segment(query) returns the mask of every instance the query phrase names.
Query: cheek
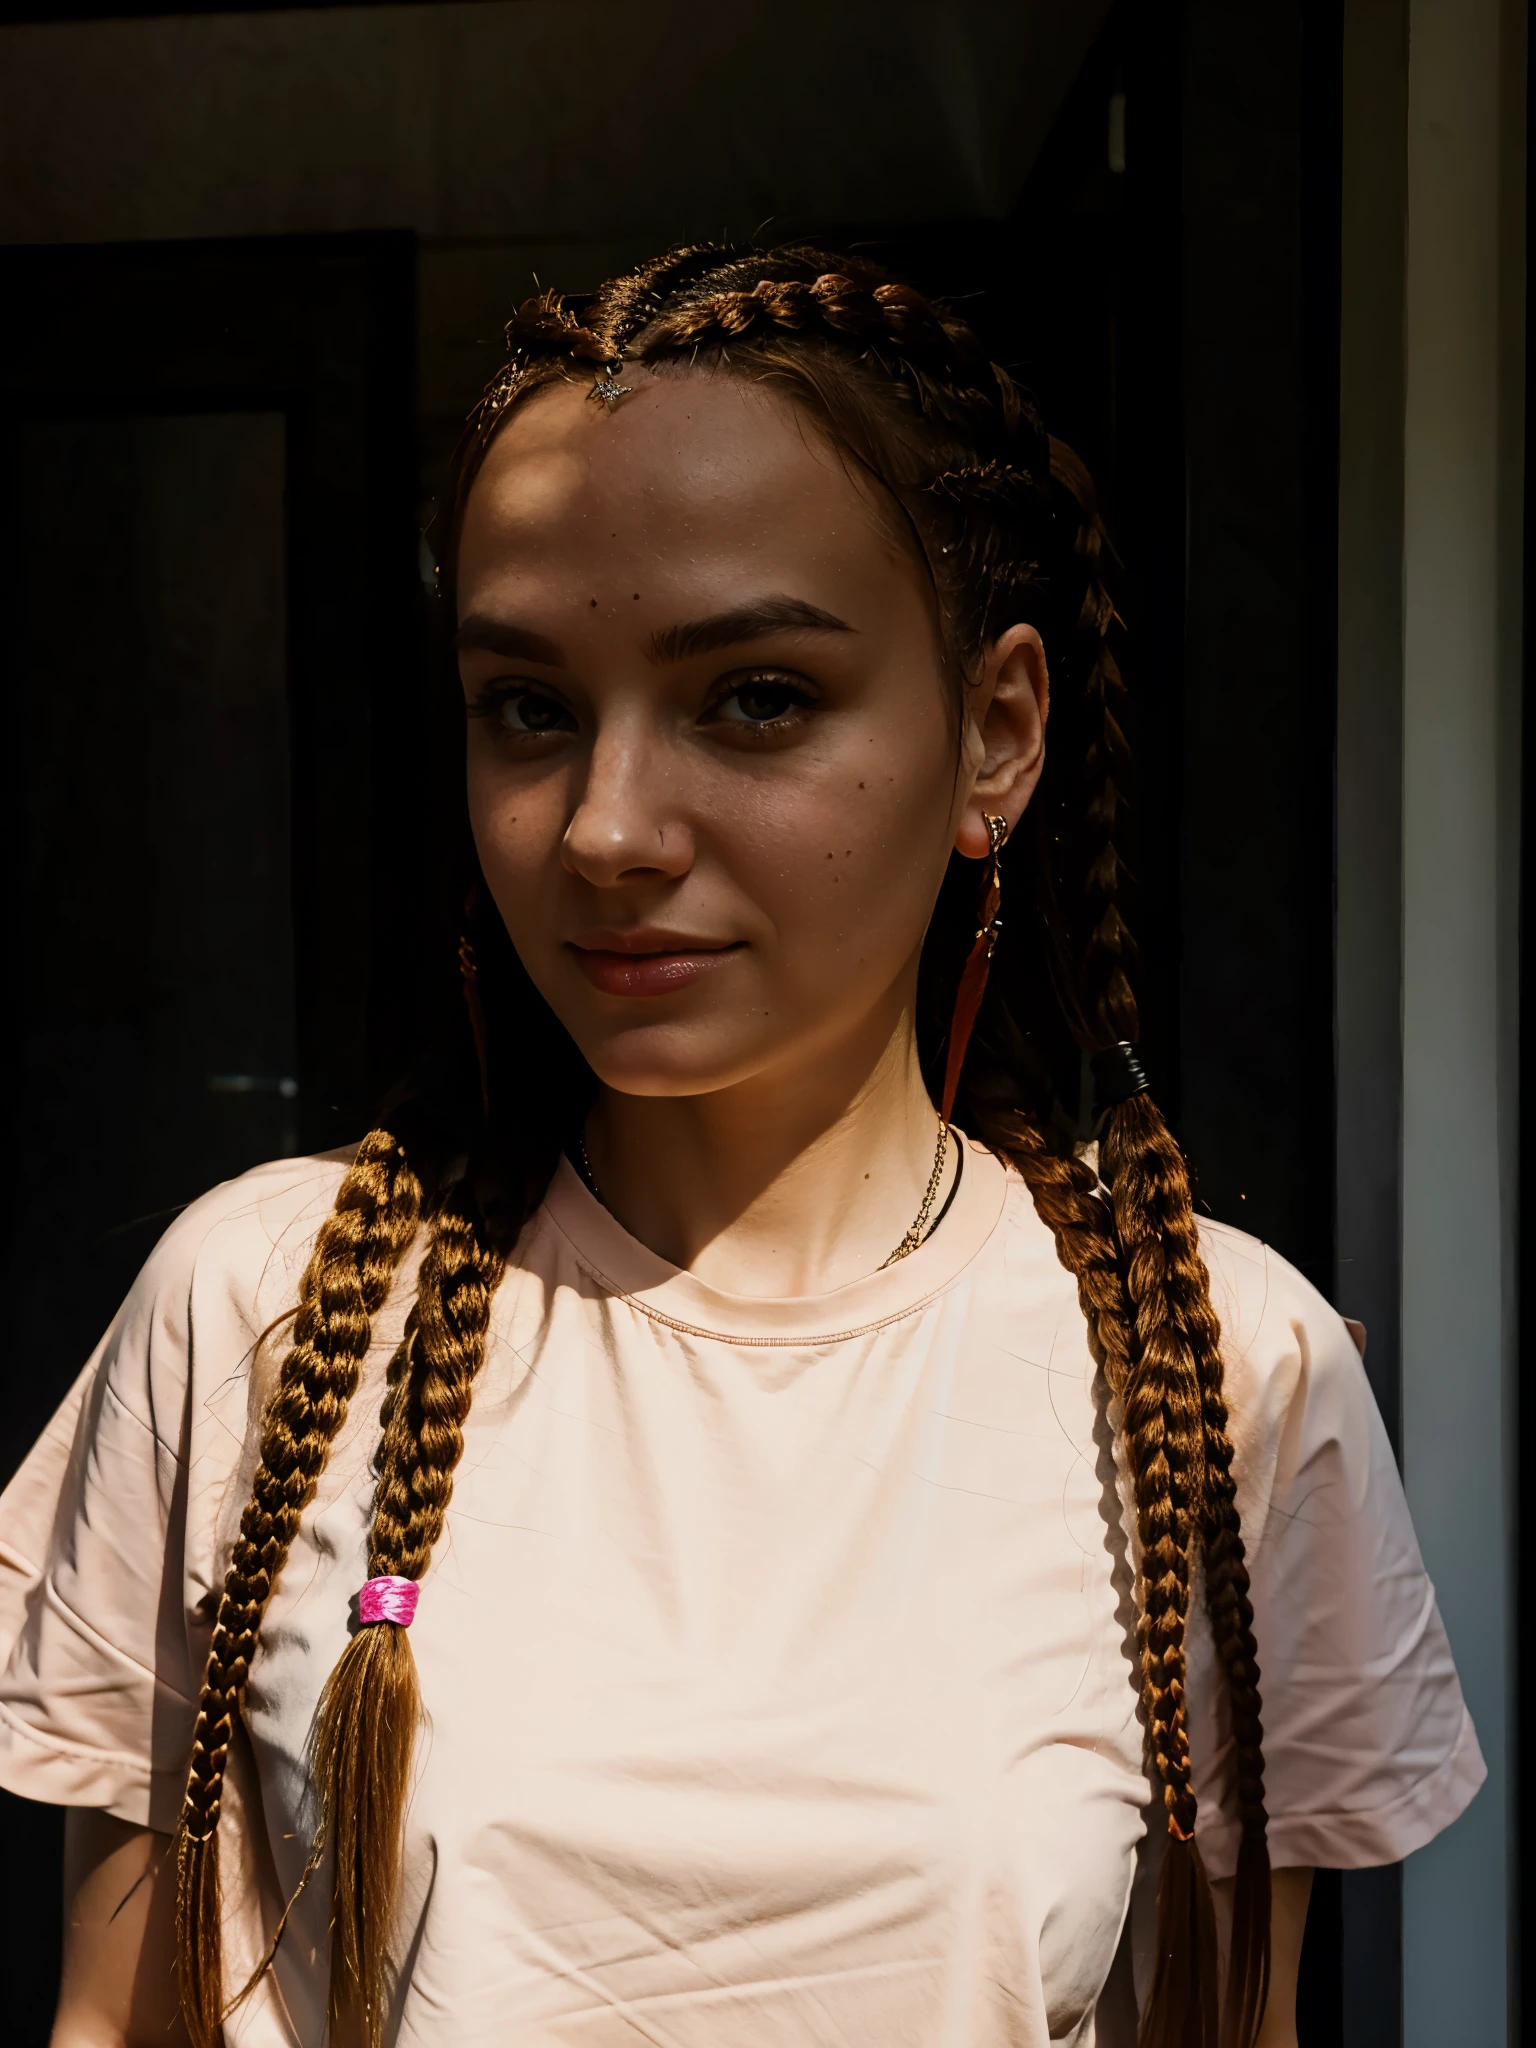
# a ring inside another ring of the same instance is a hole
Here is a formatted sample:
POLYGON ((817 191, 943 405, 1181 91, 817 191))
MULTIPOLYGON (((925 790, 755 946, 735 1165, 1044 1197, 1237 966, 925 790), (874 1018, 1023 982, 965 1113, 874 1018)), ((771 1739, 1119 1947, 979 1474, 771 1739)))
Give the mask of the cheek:
MULTIPOLYGON (((556 774, 535 778, 509 776, 495 760, 478 759, 472 754, 468 763, 466 789, 470 826, 483 873, 499 901, 519 902, 519 887, 558 862, 560 842, 568 820, 568 804, 564 778, 556 774)), ((537 900, 535 892, 525 900, 537 900)))
POLYGON ((893 745, 885 734, 866 734, 824 762, 742 793, 709 832, 744 893, 751 896, 774 931, 784 967, 797 983, 861 971, 892 974, 920 943, 952 842, 951 813, 955 780, 952 752, 941 730, 928 750, 893 745))

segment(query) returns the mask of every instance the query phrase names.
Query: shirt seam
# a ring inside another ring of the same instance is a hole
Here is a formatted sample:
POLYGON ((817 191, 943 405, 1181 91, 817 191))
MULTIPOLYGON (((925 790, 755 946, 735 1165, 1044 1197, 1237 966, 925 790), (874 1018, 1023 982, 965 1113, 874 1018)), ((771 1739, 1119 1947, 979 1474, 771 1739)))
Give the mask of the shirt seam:
POLYGON ((777 1335, 741 1335, 692 1324, 649 1305, 601 1270, 551 1214, 547 1219, 567 1242, 578 1265, 616 1300, 621 1301, 650 1320, 683 1335, 748 1348, 806 1348, 832 1345, 875 1334, 924 1311, 959 1284, 994 1238, 1006 1215, 1006 1200, 996 1222, 963 1265, 954 1274, 909 1305, 888 1315, 845 1329, 824 1333, 777 1335))
POLYGON ((44 1565, 27 1557, 0 1538, 0 1564, 14 1571, 19 1575, 33 1582, 41 1578, 45 1569, 44 1565))
POLYGON ((0 1719, 13 1735, 34 1747, 66 1760, 90 1760, 127 1768, 142 1775, 148 1782, 155 1774, 154 1764, 135 1752, 113 1750, 71 1741, 67 1738, 41 1732, 18 1716, 4 1701, 0 1701, 0 1719))
POLYGON ((110 1364, 103 1378, 104 1393, 112 1400, 119 1412, 137 1424, 165 1454, 179 1465, 180 1459, 177 1449, 166 1442, 152 1423, 136 1412, 114 1385, 110 1364))
POLYGON ((866 1323, 857 1323, 848 1329, 831 1329, 807 1335, 742 1337, 726 1329, 709 1329, 700 1323, 687 1323, 663 1309, 654 1309, 596 1265, 558 1223, 554 1223, 579 1267, 611 1295, 653 1323, 660 1323, 683 1337, 707 1337, 711 1343, 731 1343, 753 1350, 803 1350, 828 1343, 847 1343, 856 1337, 867 1337, 922 1313, 961 1282, 983 1249, 980 1245, 958 1272, 905 1307, 866 1323))
MULTIPOLYGON (((1389 1822, 1403 1810, 1421 1804, 1425 1793, 1433 1789, 1439 1781, 1465 1768, 1468 1758, 1468 1735, 1476 1735, 1465 1703, 1453 1742, 1440 1758, 1386 1805, 1322 1809, 1282 1808, 1268 1812, 1269 1826, 1274 1829, 1314 1827, 1329 1828, 1389 1822)), ((1240 1818, 1219 1805, 1208 1820, 1210 1832, 1239 1830, 1240 1818)))
POLYGON ((105 1651, 148 1679, 155 1686, 190 1707, 195 1703, 172 1685, 153 1667, 145 1664, 92 1625, 61 1595, 51 1574, 45 1573, 41 1582, 45 1597, 95 1648, 105 1651))

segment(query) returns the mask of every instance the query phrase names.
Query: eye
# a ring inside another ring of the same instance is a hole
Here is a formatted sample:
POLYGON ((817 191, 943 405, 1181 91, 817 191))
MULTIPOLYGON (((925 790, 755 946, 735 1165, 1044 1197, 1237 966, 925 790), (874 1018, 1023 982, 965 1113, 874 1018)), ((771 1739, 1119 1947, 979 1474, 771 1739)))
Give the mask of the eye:
POLYGON ((761 671, 727 679, 711 707, 709 717, 727 725, 760 729, 793 724, 817 703, 817 695, 803 679, 782 671, 761 671))
POLYGON ((569 708, 559 699, 543 689, 523 683, 510 683, 486 688, 471 707, 471 715, 492 721, 497 730, 510 736, 523 737, 576 731, 576 720, 569 708))

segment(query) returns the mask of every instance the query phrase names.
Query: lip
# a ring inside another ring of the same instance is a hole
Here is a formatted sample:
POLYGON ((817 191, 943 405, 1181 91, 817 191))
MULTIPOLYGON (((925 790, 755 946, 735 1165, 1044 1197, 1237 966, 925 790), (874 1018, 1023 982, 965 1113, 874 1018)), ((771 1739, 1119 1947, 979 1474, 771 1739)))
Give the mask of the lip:
POLYGON ((706 977, 741 948, 739 942, 711 943, 692 936, 639 927, 628 931, 594 931, 569 944, 586 979, 599 992, 620 997, 649 998, 677 992, 706 977))

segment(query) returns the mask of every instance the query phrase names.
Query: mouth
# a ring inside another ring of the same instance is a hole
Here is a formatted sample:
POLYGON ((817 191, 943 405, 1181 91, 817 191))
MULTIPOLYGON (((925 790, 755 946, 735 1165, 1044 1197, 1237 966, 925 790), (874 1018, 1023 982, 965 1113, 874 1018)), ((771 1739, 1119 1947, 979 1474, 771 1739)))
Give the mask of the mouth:
POLYGON ((630 998, 656 997, 682 990, 710 974, 742 948, 742 942, 715 943, 681 935, 641 930, 626 933, 610 932, 594 933, 568 945, 588 982, 601 993, 630 998))

